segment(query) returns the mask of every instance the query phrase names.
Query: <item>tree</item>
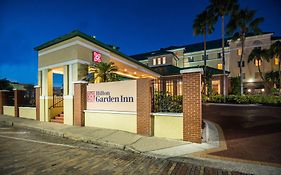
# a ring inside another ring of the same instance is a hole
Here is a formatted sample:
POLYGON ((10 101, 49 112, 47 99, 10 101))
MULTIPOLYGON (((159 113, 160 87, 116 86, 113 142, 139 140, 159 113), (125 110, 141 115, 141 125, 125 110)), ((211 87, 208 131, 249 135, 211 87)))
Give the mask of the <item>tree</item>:
POLYGON ((281 63, 280 64, 281 59, 280 61, 281 55, 281 42, 279 41, 277 41, 271 45, 270 50, 272 58, 275 58, 275 56, 278 60, 278 66, 279 82, 279 93, 281 89, 281 69, 280 71, 281 63))
POLYGON ((227 15, 229 15, 233 13, 235 9, 238 9, 238 5, 236 0, 210 0, 210 5, 207 7, 215 17, 216 21, 217 21, 220 16, 221 20, 221 28, 222 46, 222 62, 224 79, 223 88, 223 93, 225 98, 226 96, 226 88, 227 90, 226 83, 226 79, 225 60, 225 55, 224 46, 225 42, 224 38, 225 34, 225 24, 224 24, 226 14, 227 15))
POLYGON ((93 81, 98 80, 100 82, 106 82, 117 81, 119 80, 119 76, 115 73, 118 71, 117 65, 116 67, 113 62, 106 63, 104 62, 101 62, 97 63, 93 63, 91 66, 91 67, 94 71, 93 70, 94 76, 91 77, 90 82, 95 82, 93 81))
POLYGON ((232 14, 229 22, 227 25, 227 31, 229 34, 233 33, 233 37, 232 40, 234 41, 239 40, 241 43, 241 51, 239 69, 240 67, 240 81, 241 85, 240 87, 241 95, 243 95, 243 82, 242 71, 244 48, 245 40, 247 35, 252 34, 258 34, 262 33, 261 29, 259 27, 260 23, 262 23, 264 19, 263 17, 255 18, 256 12, 257 11, 251 10, 247 9, 240 9, 236 11, 232 14))
POLYGON ((207 77, 207 73, 206 71, 207 63, 206 44, 206 38, 207 34, 211 34, 214 30, 214 26, 215 20, 214 16, 210 14, 211 13, 207 10, 204 10, 203 12, 196 16, 196 17, 193 23, 193 27, 194 35, 203 35, 204 39, 204 76, 203 82, 204 80, 204 87, 203 89, 204 93, 206 89, 207 77))
POLYGON ((253 49, 248 57, 248 63, 252 62, 257 65, 260 76, 264 84, 265 84, 265 79, 261 70, 261 65, 264 60, 268 62, 269 62, 270 58, 271 58, 269 52, 270 51, 266 49, 262 49, 259 47, 257 47, 253 49))
POLYGON ((10 81, 4 78, 5 79, 0 79, 0 90, 12 90, 13 88, 10 83, 10 81))

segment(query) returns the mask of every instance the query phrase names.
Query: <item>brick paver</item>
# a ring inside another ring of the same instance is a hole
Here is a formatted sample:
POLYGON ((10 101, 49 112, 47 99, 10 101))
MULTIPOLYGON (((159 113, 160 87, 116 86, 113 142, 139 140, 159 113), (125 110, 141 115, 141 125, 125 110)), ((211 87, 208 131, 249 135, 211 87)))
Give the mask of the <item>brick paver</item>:
POLYGON ((138 154, 127 152, 106 147, 102 147, 90 144, 43 134, 33 130, 0 127, 0 174, 82 174, 130 174, 134 175, 141 174, 189 174, 193 175, 218 174, 232 174, 237 172, 229 172, 222 170, 205 167, 197 166, 187 163, 177 162, 166 159, 153 158, 138 154))

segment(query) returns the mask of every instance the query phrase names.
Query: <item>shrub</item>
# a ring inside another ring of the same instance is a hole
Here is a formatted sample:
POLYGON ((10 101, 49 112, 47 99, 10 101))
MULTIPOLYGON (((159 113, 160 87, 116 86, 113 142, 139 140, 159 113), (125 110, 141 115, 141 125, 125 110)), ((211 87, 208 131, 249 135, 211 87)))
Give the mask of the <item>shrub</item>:
POLYGON ((173 96, 167 93, 161 92, 155 92, 154 95, 154 107, 153 112, 170 112, 181 113, 182 111, 182 96, 180 95, 175 95, 173 96))

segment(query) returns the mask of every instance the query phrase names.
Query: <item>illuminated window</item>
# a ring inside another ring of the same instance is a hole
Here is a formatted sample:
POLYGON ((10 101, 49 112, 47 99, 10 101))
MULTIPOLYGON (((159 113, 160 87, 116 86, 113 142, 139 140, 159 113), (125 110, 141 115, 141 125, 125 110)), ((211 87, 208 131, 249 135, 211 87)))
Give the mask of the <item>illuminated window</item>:
POLYGON ((241 56, 242 54, 242 50, 240 49, 237 50, 237 55, 241 56))
POLYGON ((154 91, 155 91, 159 92, 160 90, 160 80, 158 79, 159 80, 154 80, 154 91))
POLYGON ((192 56, 188 56, 188 62, 194 62, 194 57, 192 56))
POLYGON ((255 65, 257 66, 261 66, 261 60, 255 60, 255 65))
POLYGON ((161 64, 161 58, 159 58, 161 57, 157 58, 157 64, 161 64))
POLYGON ((156 58, 154 58, 153 61, 153 65, 156 65, 156 58))
POLYGON ((180 80, 177 80, 177 95, 182 95, 182 80, 178 79, 180 80))
POLYGON ((167 92, 172 95, 173 95, 173 81, 169 80, 167 80, 166 83, 166 92, 167 92))
POLYGON ((275 57, 274 62, 275 65, 278 65, 279 63, 279 58, 277 57, 275 57))
POLYGON ((217 68, 221 70, 223 69, 221 62, 220 64, 217 64, 217 68))
POLYGON ((162 64, 166 64, 166 57, 163 57, 162 60, 162 64))

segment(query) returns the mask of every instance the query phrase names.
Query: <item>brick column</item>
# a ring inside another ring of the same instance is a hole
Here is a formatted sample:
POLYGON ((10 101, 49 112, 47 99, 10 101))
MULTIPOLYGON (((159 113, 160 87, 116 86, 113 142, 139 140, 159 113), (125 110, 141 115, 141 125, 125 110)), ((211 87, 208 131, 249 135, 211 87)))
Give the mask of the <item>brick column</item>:
POLYGON ((0 115, 3 115, 4 111, 3 113, 3 106, 7 104, 8 99, 7 92, 10 92, 7 90, 0 90, 0 115))
POLYGON ((74 114, 74 126, 85 126, 85 118, 84 111, 86 108, 86 99, 87 83, 89 82, 83 81, 77 81, 79 82, 74 82, 74 108, 73 106, 74 114))
POLYGON ((202 116, 202 111, 201 90, 201 74, 204 70, 200 68, 195 68, 193 69, 189 69, 183 70, 181 71, 182 75, 183 87, 183 140, 197 143, 201 143, 201 138, 202 116))
POLYGON ((147 136, 151 136, 152 134, 152 128, 151 111, 151 87, 150 89, 151 83, 151 79, 137 79, 137 134, 145 135, 147 136))
POLYGON ((34 86, 35 90, 35 94, 36 94, 35 98, 36 102, 36 120, 40 120, 40 86, 34 86))
POLYGON ((18 90, 14 89, 14 105, 15 113, 15 117, 19 117, 19 108, 22 104, 24 99, 24 91, 22 90, 18 90))

